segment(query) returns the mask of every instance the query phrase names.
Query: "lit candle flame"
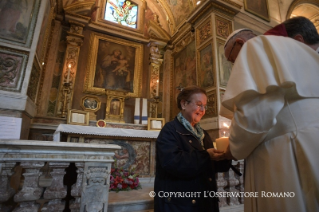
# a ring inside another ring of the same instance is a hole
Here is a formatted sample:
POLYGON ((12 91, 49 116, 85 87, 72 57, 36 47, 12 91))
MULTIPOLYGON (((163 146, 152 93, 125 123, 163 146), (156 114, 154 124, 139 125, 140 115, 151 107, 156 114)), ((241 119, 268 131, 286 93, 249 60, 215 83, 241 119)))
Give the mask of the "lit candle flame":
POLYGON ((223 126, 227 128, 230 128, 228 127, 230 126, 225 123, 223 123, 223 126))
POLYGON ((224 138, 225 136, 225 130, 224 132, 224 138))
POLYGON ((68 64, 68 68, 71 68, 71 64, 68 64))

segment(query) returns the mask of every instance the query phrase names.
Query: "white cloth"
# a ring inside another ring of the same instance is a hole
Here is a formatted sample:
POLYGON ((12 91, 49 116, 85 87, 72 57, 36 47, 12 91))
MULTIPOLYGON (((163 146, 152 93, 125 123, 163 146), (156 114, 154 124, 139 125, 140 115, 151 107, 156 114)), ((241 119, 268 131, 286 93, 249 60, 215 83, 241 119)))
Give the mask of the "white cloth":
POLYGON ((235 112, 230 129, 230 148, 234 157, 238 159, 246 158, 245 191, 252 192, 258 192, 259 197, 245 198, 245 212, 294 211, 302 212, 311 211, 319 211, 319 169, 317 164, 319 159, 319 55, 309 47, 291 39, 278 36, 259 36, 246 42, 237 58, 232 71, 222 103, 228 109, 235 112), (294 192, 294 197, 267 197, 267 194, 280 194, 280 192, 294 192))
POLYGON ((88 126, 71 125, 67 124, 60 124, 54 134, 54 136, 53 140, 59 142, 60 140, 60 134, 63 133, 75 134, 92 135, 103 136, 126 137, 147 138, 157 138, 159 133, 159 131, 137 130, 132 129, 114 128, 103 128, 88 126))

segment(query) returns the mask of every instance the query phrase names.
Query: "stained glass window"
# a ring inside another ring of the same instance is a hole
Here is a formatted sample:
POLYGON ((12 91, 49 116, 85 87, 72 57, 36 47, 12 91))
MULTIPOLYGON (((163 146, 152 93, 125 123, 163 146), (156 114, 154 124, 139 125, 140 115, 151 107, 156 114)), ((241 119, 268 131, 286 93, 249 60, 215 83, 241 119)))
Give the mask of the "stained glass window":
POLYGON ((118 0, 107 0, 104 17, 105 20, 120 24, 126 26, 130 27, 135 28, 138 26, 136 24, 137 20, 137 15, 138 9, 137 5, 130 1, 118 0))

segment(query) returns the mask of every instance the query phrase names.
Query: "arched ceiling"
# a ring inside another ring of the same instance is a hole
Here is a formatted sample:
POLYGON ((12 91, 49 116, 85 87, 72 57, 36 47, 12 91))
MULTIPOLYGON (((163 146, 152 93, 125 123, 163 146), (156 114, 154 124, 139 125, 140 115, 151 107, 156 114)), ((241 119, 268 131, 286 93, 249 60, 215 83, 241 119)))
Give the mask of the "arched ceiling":
MULTIPOLYGON (((302 16, 306 17, 307 18, 313 22, 317 29, 317 30, 319 34, 319 4, 305 3, 306 1, 302 2, 301 2, 292 8, 291 9, 291 13, 289 17, 302 16)), ((293 4, 292 5, 293 7, 293 4)))

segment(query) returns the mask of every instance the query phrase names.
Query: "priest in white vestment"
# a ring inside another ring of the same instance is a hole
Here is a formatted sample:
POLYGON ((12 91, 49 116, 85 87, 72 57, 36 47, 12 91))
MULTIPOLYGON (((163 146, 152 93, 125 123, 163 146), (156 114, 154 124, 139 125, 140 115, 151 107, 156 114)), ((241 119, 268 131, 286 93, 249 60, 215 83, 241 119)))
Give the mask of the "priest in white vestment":
MULTIPOLYGON (((240 33, 245 34, 246 28, 244 31, 238 30, 231 34, 225 45, 225 56, 231 61, 235 61, 222 103, 225 108, 233 112, 232 123, 230 129, 230 151, 235 159, 245 159, 245 192, 258 192, 258 197, 245 198, 244 203, 245 212, 312 212, 319 211, 319 55, 312 49, 306 45, 290 38, 278 36, 264 35, 258 36, 251 39, 241 39, 240 33)), ((225 113, 222 110, 220 115, 230 115, 225 113)))

